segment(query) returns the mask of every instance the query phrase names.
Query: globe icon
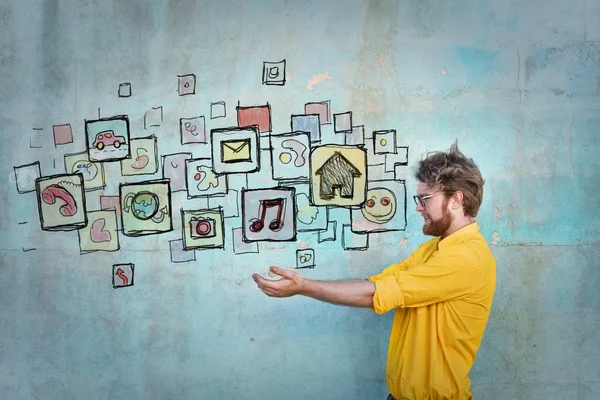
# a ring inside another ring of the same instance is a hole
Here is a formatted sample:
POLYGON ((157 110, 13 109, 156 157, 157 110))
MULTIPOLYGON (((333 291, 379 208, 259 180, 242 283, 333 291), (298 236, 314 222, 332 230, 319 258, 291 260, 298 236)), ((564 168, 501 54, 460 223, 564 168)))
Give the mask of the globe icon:
POLYGON ((145 191, 137 193, 133 199, 131 207, 133 215, 138 219, 143 220, 147 220, 153 217, 157 213, 159 205, 158 197, 153 193, 145 191))

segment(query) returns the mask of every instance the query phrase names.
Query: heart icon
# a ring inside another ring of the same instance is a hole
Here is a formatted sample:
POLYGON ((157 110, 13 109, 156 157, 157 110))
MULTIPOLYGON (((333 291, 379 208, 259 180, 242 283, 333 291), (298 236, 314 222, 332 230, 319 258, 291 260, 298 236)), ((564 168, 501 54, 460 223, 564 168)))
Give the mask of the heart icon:
POLYGON ((140 150, 147 152, 145 149, 141 148, 137 150, 137 155, 134 162, 132 164, 132 168, 137 169, 139 170, 144 168, 148 165, 149 161, 149 157, 145 155, 140 155, 140 150))
POLYGON ((99 218, 92 223, 90 231, 90 237, 92 242, 96 243, 107 242, 111 241, 111 232, 103 230, 107 221, 103 218, 99 218))

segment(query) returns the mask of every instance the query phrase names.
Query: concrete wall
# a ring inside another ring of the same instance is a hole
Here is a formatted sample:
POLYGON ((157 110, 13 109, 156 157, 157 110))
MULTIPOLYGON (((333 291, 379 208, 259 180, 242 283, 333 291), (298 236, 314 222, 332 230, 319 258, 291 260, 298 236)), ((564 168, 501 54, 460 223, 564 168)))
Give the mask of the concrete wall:
MULTIPOLYGON (((498 262, 498 285, 491 318, 472 374, 473 390, 477 399, 596 399, 600 397, 599 153, 600 149, 600 4, 596 1, 346 1, 94 2, 21 0, 0 4, 0 117, 4 215, 0 222, 0 371, 0 398, 13 399, 383 399, 386 395, 384 369, 391 315, 377 316, 369 311, 337 307, 302 298, 274 300, 261 295, 249 276, 254 272, 266 273, 269 264, 296 267, 296 249, 314 248, 316 267, 299 271, 315 279, 363 278, 408 255, 423 241, 420 218, 411 205, 416 181, 407 174, 408 213, 405 230, 370 234, 368 251, 343 250, 342 225, 350 223, 348 210, 332 208, 327 219, 337 222, 336 240, 320 242, 316 232, 297 233, 297 242, 261 242, 256 253, 234 255, 230 229, 241 226, 241 217, 226 218, 224 249, 195 251, 196 262, 171 263, 170 242, 182 238, 180 208, 238 207, 240 203, 187 198, 184 191, 172 195, 174 231, 134 238, 118 233, 120 251, 80 254, 78 231, 42 231, 35 192, 19 194, 12 168, 39 162, 42 176, 65 173, 64 155, 86 150, 84 120, 128 114, 133 138, 156 135, 159 155, 188 151, 202 157, 202 145, 180 145, 179 118, 204 115, 207 129, 236 125, 235 105, 271 104, 273 134, 290 131, 290 115, 303 113, 305 102, 330 100, 332 113, 353 111, 353 125, 364 125, 367 136, 376 130, 397 129, 398 145, 408 146, 410 167, 427 150, 446 149, 457 138, 463 151, 477 160, 487 181, 479 222, 498 262), (287 80, 284 86, 262 85, 262 62, 286 60, 287 80), (112 264, 135 263, 135 285, 113 290, 112 264), (178 96, 178 75, 196 74, 195 95, 178 96), (73 142, 55 146, 52 125, 71 124, 73 142), (144 116, 156 106, 163 106, 163 118, 157 127, 144 126, 144 116), (227 117, 210 119, 210 102, 226 101, 227 117), (131 82, 132 97, 117 97, 119 83, 131 82)), ((87 211, 100 210, 100 195, 118 195, 118 184, 162 177, 162 163, 154 176, 122 177, 119 162, 106 162, 106 188, 85 193, 87 211)), ((272 186, 268 163, 257 173, 231 179, 230 188, 272 186)), ((323 141, 339 141, 331 125, 322 125, 323 141)), ((371 179, 391 177, 380 169, 368 167, 371 179)), ((27 187, 30 170, 22 170, 21 184, 27 187)))

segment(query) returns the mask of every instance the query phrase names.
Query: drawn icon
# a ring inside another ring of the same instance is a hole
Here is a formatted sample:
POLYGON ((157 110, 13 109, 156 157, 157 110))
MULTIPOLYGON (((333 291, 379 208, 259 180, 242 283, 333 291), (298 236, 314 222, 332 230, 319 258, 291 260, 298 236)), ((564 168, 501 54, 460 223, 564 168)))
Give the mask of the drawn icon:
POLYGON ((283 86, 286 81, 286 70, 285 72, 286 63, 285 59, 279 62, 263 62, 263 71, 262 83, 265 85, 274 85, 283 86))
POLYGON ((381 224, 389 222, 394 217, 396 210, 396 199, 394 193, 385 188, 375 188, 367 191, 366 201, 364 205, 361 209, 362 215, 368 220, 374 223, 381 224))
POLYGON ((158 171, 158 157, 157 138, 153 135, 140 138, 135 138, 130 140, 130 150, 132 157, 120 161, 121 172, 121 176, 153 175, 158 171))
POLYGON ((104 230, 106 224, 106 220, 104 218, 100 218, 96 220, 91 224, 90 235, 91 241, 95 243, 110 242, 112 238, 110 231, 104 230))
POLYGON ((125 143, 125 137, 121 136, 115 136, 113 130, 107 130, 109 131, 104 131, 97 134, 96 138, 92 145, 94 147, 98 150, 103 150, 107 146, 115 146, 113 147, 118 148, 125 143))
POLYGON ((378 181, 373 181, 368 183, 366 199, 365 203, 359 208, 353 208, 350 213, 351 219, 350 227, 352 232, 358 234, 365 234, 373 232, 380 232, 401 231, 406 229, 406 187, 404 181, 388 180, 382 180, 378 181))
POLYGON ((198 117, 184 118, 180 118, 180 129, 181 143, 182 145, 189 144, 207 144, 207 138, 205 124, 205 116, 196 116, 198 117))
POLYGON ((128 236, 135 236, 168 232, 172 230, 171 209, 169 181, 165 180, 155 180, 136 183, 120 184, 121 217, 122 221, 123 233, 128 236))
POLYGON ((119 244, 117 230, 116 212, 113 210, 102 210, 100 211, 92 211, 87 213, 87 217, 89 222, 87 226, 79 229, 78 232, 80 250, 81 254, 85 254, 98 251, 106 251, 110 252, 119 250, 119 244))
POLYGON ((138 148, 136 151, 136 157, 134 161, 131 165, 133 169, 139 170, 144 169, 148 164, 150 160, 148 156, 140 153, 148 153, 148 151, 144 148, 138 148))
POLYGON ((201 196, 209 196, 217 194, 227 194, 227 184, 225 176, 216 174, 212 169, 212 159, 194 159, 192 160, 187 160, 185 165, 187 186, 188 190, 188 198, 191 198, 201 196))
POLYGON ((212 187, 214 188, 218 186, 218 182, 217 175, 213 172, 209 166, 196 166, 197 172, 194 176, 194 180, 198 182, 196 186, 199 191, 204 191, 209 189, 212 187))
POLYGON ((129 121, 127 115, 120 115, 113 117, 90 121, 86 120, 85 125, 88 156, 90 161, 112 161, 125 159, 130 157, 129 137, 130 137, 129 121))
POLYGON ((77 212, 77 204, 74 198, 69 191, 62 186, 58 184, 52 184, 45 188, 42 192, 41 196, 43 201, 47 204, 55 204, 58 198, 61 202, 59 210, 60 214, 67 217, 75 215, 77 212))
POLYGON ((216 236, 216 223, 215 219, 208 217, 192 217, 190 223, 190 230, 192 238, 207 238, 216 236))
POLYGON ((367 173, 366 166, 366 150, 362 148, 353 146, 324 145, 314 148, 310 157, 311 203, 318 206, 322 205, 355 206, 361 205, 365 201, 367 173))
POLYGON ((221 208, 216 209, 194 210, 181 210, 183 227, 186 227, 183 231, 183 249, 188 250, 201 249, 220 248, 224 248, 224 233, 223 212, 221 208))
POLYGON ((195 94, 196 78, 195 74, 188 74, 184 75, 178 75, 178 92, 179 96, 190 95, 195 94))
POLYGON ((356 168, 339 152, 336 152, 314 173, 321 176, 320 191, 320 198, 330 200, 336 196, 336 192, 339 188, 339 196, 343 198, 352 198, 354 194, 354 179, 362 175, 360 171, 356 168))
POLYGON ((375 154, 397 154, 396 141, 396 130, 384 130, 382 131, 373 131, 373 150, 375 154))
POLYGON ((65 172, 75 174, 80 173, 83 177, 85 183, 84 187, 84 191, 89 191, 101 189, 105 188, 105 181, 103 164, 99 162, 93 162, 89 160, 87 152, 65 154, 64 158, 65 172))
POLYGON ((290 188, 279 187, 275 189, 266 189, 242 190, 242 226, 243 240, 247 242, 258 241, 291 241, 295 240, 296 231, 295 200, 295 188, 290 188))
POLYGON ((127 286, 128 284, 128 279, 123 270, 119 268, 120 269, 117 269, 116 275, 122 280, 122 284, 118 286, 127 286))
POLYGON ((137 193, 128 193, 125 198, 123 208, 125 212, 131 212, 136 219, 143 220, 147 220, 152 218, 157 214, 159 205, 158 195, 147 191, 141 191, 137 193))
POLYGON ((61 230, 65 231, 84 228, 87 224, 87 219, 84 194, 83 177, 81 173, 75 174, 63 174, 39 178, 35 180, 41 226, 42 230, 56 231, 61 230))
POLYGON ((186 179, 185 168, 186 162, 192 158, 192 153, 177 153, 173 154, 163 155, 162 159, 163 171, 163 177, 170 180, 170 190, 173 192, 182 191, 186 190, 186 179))
MULTIPOLYGON (((296 156, 294 162, 294 166, 299 167, 303 167, 306 163, 306 159, 305 154, 307 147, 302 143, 297 140, 292 139, 288 139, 283 141, 281 146, 282 148, 291 150, 296 156)), ((291 154, 286 152, 282 152, 280 156, 280 161, 284 164, 288 164, 292 158, 291 154)))
POLYGON ((269 229, 274 232, 280 231, 283 227, 283 220, 282 215, 285 209, 285 198, 276 198, 278 199, 259 200, 259 210, 260 218, 255 218, 250 220, 251 224, 249 228, 251 232, 260 232, 264 228, 264 224, 267 211, 270 208, 277 207, 277 214, 276 218, 271 221, 268 226, 269 229))
POLYGON ((16 183, 17 192, 21 194, 32 192, 36 190, 36 179, 40 178, 41 175, 40 164, 38 161, 33 163, 14 167, 14 177, 14 181, 10 182, 16 183))
POLYGON ((211 130, 211 141, 213 154, 212 157, 213 171, 217 174, 225 174, 254 172, 259 170, 260 162, 259 130, 257 126, 250 126, 241 128, 236 127, 211 130))
POLYGON ((315 260, 314 249, 300 249, 296 251, 296 269, 307 268, 315 268, 315 260))
POLYGON ((74 163, 70 172, 73 173, 81 173, 83 177, 86 182, 91 181, 97 176, 98 172, 98 168, 95 163, 93 163, 87 160, 82 159, 74 163))
POLYGON ((246 139, 244 140, 237 140, 223 141, 221 142, 222 150, 222 162, 227 163, 246 162, 251 161, 251 146, 250 139, 246 139))
POLYGON ((310 168, 309 169, 308 155, 310 147, 310 137, 308 132, 294 132, 290 133, 277 134, 270 136, 272 175, 274 180, 308 180, 310 168))
POLYGON ((113 288, 117 289, 118 288, 133 286, 134 284, 134 271, 135 267, 134 264, 114 264, 113 267, 113 279, 112 277, 113 288))

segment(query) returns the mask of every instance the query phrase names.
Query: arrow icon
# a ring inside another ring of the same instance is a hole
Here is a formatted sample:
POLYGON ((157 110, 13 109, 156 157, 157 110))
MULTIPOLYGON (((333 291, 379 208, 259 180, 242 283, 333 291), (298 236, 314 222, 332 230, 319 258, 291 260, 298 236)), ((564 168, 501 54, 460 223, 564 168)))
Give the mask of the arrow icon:
POLYGON ((125 274, 125 273, 120 267, 116 272, 116 274, 123 282, 121 286, 127 286, 129 280, 125 274))

